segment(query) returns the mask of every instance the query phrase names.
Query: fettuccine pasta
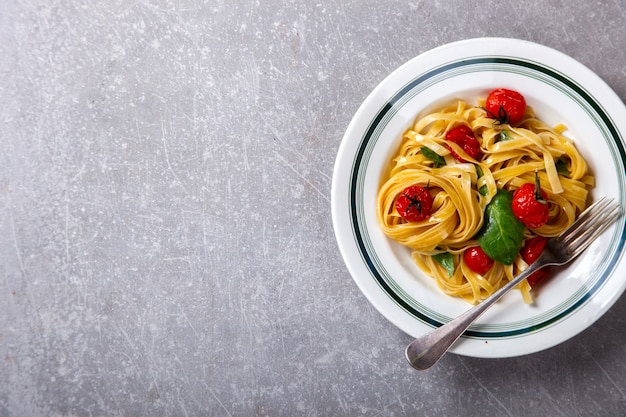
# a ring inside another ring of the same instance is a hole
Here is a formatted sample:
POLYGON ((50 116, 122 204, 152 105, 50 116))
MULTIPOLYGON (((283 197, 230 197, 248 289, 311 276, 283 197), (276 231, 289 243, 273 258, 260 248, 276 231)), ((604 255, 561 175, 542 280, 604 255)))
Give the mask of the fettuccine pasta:
MULTIPOLYGON (((459 100, 454 103, 417 119, 412 127, 404 133, 400 147, 378 192, 377 213, 379 223, 386 236, 411 249, 414 261, 426 274, 434 278, 442 291, 451 296, 460 297, 473 305, 482 300, 528 266, 519 254, 512 265, 496 264, 482 276, 467 268, 462 255, 466 249, 477 245, 476 238, 483 226, 485 209, 499 189, 513 191, 526 183, 534 183, 538 174, 542 189, 548 194, 549 220, 539 228, 525 230, 525 240, 535 236, 555 237, 569 226, 585 208, 589 189, 594 185, 594 178, 588 172, 587 164, 570 139, 563 135, 566 126, 549 127, 535 116, 532 108, 528 107, 522 121, 514 127, 505 123, 499 123, 489 116, 483 106, 473 106, 459 100), (416 222, 408 222, 400 216, 395 206, 395 201, 404 189, 413 185, 425 186, 432 197, 432 212, 427 220, 416 222), (446 132, 460 125, 469 125, 480 145, 480 158, 474 159, 459 146, 446 140, 446 132), (454 268, 452 273, 432 256, 441 253, 453 254, 454 268), (424 147, 443 158, 446 164, 436 168, 434 160, 424 154, 424 147), (451 155, 452 150, 466 162, 460 162, 451 155)), ((525 282, 519 285, 525 302, 532 302, 530 286, 525 282)))

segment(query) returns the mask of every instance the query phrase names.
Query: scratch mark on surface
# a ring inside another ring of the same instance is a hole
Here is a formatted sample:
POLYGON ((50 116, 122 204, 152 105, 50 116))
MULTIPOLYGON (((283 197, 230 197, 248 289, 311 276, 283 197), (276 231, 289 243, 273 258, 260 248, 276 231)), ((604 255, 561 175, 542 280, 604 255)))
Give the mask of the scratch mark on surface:
POLYGON ((341 47, 344 51, 346 48, 346 44, 343 37, 340 27, 337 25, 335 29, 336 33, 337 33, 340 44, 341 44, 341 47))
POLYGON ((11 223, 12 234, 14 249, 15 247, 16 254, 22 275, 25 276, 25 270, 23 261, 21 253, 17 239, 17 235, 12 207, 11 206, 11 200, 9 200, 8 210, 9 212, 9 216, 11 223))
POLYGON ((479 380, 469 368, 463 359, 460 360, 462 364, 469 373, 473 380, 475 380, 478 384, 488 395, 490 397, 505 411, 507 415, 512 417, 513 416, 506 406, 479 380))
POLYGON ((527 36, 531 36, 532 35, 532 31, 531 31, 526 23, 527 18, 526 20, 522 15, 519 9, 519 8, 518 4, 513 2, 509 0, 507 3, 509 4, 509 9, 513 11, 517 17, 516 21, 520 23, 522 26, 527 36))
POLYGON ((179 306, 179 310, 182 316, 189 325, 195 335, 199 338, 199 335, 197 331, 190 320, 189 319, 187 315, 180 305, 179 306))
MULTIPOLYGON (((156 368, 153 357, 143 348, 143 352, 148 362, 150 362, 151 366, 148 366, 147 369, 151 377, 153 386, 155 391, 158 396, 160 391, 160 389, 157 377, 154 370, 156 368)), ((140 354, 141 351, 136 346, 134 341, 122 327, 118 327, 119 330, 123 335, 129 345, 135 354, 140 354)), ((129 359, 137 366, 138 366, 137 362, 133 358, 129 359)))
POLYGON ((163 145, 164 153, 168 171, 171 173, 176 181, 184 191, 187 196, 191 195, 185 187, 184 184, 173 169, 170 161, 169 154, 165 138, 166 134, 164 122, 162 120, 161 124, 162 130, 162 135, 161 137, 163 145))
POLYGON ((211 258, 209 255, 210 250, 209 240, 207 239, 208 235, 207 224, 207 219, 203 218, 202 222, 203 242, 204 262, 205 266, 205 270, 208 271, 213 270, 214 266, 211 258))
POLYGON ((246 171, 250 171, 250 167, 248 157, 247 141, 246 140, 242 140, 241 143, 243 150, 242 154, 243 156, 243 164, 245 168, 246 171))
MULTIPOLYGON (((138 350, 132 338, 130 338, 128 334, 122 327, 118 327, 119 330, 122 334, 126 340, 127 342, 134 352, 137 352, 138 350)), ((130 358, 130 357, 128 354, 127 356, 130 358)))
POLYGON ((68 266, 69 260, 69 206, 67 203, 65 206, 65 226, 64 231, 65 237, 64 241, 65 247, 65 265, 66 263, 65 273, 66 279, 69 275, 69 270, 68 266))
POLYGON ((398 404, 402 412, 404 412, 406 407, 405 408, 405 403, 403 402, 401 397, 399 393, 394 388, 384 377, 383 379, 383 383, 384 381, 385 386, 387 386, 389 393, 394 394, 396 399, 395 403, 398 404))
MULTIPOLYGON (((246 313, 247 310, 244 301, 243 297, 239 297, 239 307, 241 314, 242 328, 245 328, 252 336, 252 327, 250 324, 248 317, 246 313)), ((245 281, 245 275, 243 278, 245 281)))
POLYGON ((212 396, 217 402, 220 406, 227 414, 227 415, 232 417, 232 415, 229 411, 219 399, 216 395, 213 390, 209 388, 209 392, 212 396))
POLYGON ((83 163, 80 169, 70 180, 70 182, 72 182, 80 178, 83 174, 85 170, 86 166, 84 163, 83 163))
POLYGON ((188 417, 189 415, 189 414, 186 408, 184 399, 181 396, 180 390, 178 390, 177 395, 179 401, 178 402, 180 406, 182 409, 184 416, 188 417))
POLYGON ((276 157, 281 161, 293 172, 310 186, 321 196, 328 202, 330 203, 330 198, 327 196, 318 188, 306 178, 278 153, 274 152, 276 157))
POLYGON ((621 390, 619 386, 611 377, 596 359, 588 350, 586 346, 583 345, 583 348, 593 361, 598 367, 604 375, 611 383, 617 390, 621 395, 624 399, 626 396, 626 394, 621 390))

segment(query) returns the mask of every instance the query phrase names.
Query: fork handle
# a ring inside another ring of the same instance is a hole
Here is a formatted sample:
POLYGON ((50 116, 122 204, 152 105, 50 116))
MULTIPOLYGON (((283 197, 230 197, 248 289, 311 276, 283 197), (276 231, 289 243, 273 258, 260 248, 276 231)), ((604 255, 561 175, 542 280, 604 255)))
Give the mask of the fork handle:
POLYGON ((549 264, 540 257, 526 269, 505 285, 484 300, 456 318, 429 333, 417 338, 407 346, 405 353, 408 361, 415 369, 422 370, 428 369, 436 363, 448 350, 470 325, 505 294, 515 287, 528 276, 545 266, 549 264))

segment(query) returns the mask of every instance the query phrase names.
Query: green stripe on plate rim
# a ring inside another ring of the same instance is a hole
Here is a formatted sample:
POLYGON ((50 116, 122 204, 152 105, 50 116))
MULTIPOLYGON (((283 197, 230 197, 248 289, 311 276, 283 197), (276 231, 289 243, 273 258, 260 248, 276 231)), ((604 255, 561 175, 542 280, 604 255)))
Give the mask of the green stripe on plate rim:
MULTIPOLYGON (((450 62, 435 68, 413 79, 402 87, 377 113, 362 138, 352 165, 350 182, 351 220, 353 234, 363 261, 382 290, 400 307, 415 318, 436 327, 440 326, 452 318, 424 306, 405 292, 387 272, 374 249, 367 230, 363 200, 365 170, 377 141, 384 129, 401 108, 419 93, 443 80, 460 75, 484 71, 510 72, 532 78, 556 88, 578 104, 590 117, 602 133, 606 143, 611 148, 614 165, 624 168, 626 153, 620 133, 607 113, 593 96, 581 86, 563 74, 534 61, 502 56, 489 56, 450 62)), ((582 307, 603 284, 612 272, 616 261, 620 256, 626 237, 626 231, 623 224, 621 229, 617 228, 611 242, 612 251, 607 251, 601 261, 599 270, 576 292, 557 306, 539 316, 515 322, 499 324, 474 324, 466 333, 467 337, 500 338, 517 337, 549 327, 582 307)), ((618 182, 621 202, 624 189, 624 178, 618 175, 618 182)))

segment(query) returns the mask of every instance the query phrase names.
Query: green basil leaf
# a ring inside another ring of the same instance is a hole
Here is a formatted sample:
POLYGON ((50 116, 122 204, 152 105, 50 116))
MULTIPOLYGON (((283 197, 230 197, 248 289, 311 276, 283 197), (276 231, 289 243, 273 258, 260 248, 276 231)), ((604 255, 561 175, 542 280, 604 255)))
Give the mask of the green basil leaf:
POLYGON ((569 177, 570 174, 568 169, 566 160, 562 157, 561 157, 555 162, 557 173, 564 176, 569 177))
POLYGON ((522 246, 525 227, 514 215, 512 209, 512 194, 505 190, 498 190, 496 194, 485 210, 485 218, 483 227, 478 238, 478 242, 482 249, 491 259, 506 265, 511 265, 514 261, 522 246))
POLYGON ((446 165, 445 159, 440 155, 435 152, 429 148, 424 146, 420 149, 423 155, 434 162, 434 167, 437 168, 446 165))
POLYGON ((499 132, 499 140, 497 141, 504 141, 511 140, 512 138, 508 131, 505 129, 499 132))
POLYGON ((453 275, 454 271, 454 255, 448 252, 440 253, 433 256, 434 260, 441 265, 447 270, 449 278, 453 275))
MULTIPOLYGON (((478 190, 481 195, 486 196, 488 193, 488 188, 485 184, 478 189, 478 190)), ((476 170, 478 179, 479 178, 481 178, 484 174, 482 170, 479 165, 475 165, 476 170)))

